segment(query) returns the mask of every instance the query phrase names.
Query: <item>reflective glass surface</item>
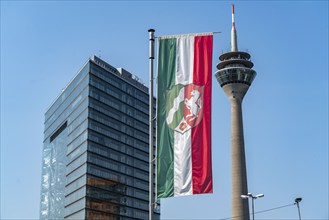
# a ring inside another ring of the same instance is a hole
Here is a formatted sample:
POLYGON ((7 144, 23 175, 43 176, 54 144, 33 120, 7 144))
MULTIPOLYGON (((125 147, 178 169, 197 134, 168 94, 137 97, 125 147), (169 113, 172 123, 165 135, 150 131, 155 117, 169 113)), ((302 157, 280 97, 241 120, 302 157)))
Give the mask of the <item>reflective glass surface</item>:
POLYGON ((49 142, 49 139, 44 143, 42 165, 41 195, 40 214, 40 219, 64 219, 65 191, 66 179, 65 172, 67 160, 66 157, 67 130, 65 129, 51 142, 49 142))
MULTIPOLYGON (((85 192, 77 190, 86 183, 86 177, 83 185, 81 185, 83 181, 82 177, 86 172, 86 161, 87 157, 84 153, 87 149, 87 133, 88 101, 87 97, 89 93, 88 87, 89 81, 89 64, 86 64, 82 70, 70 83, 47 111, 45 115, 45 124, 42 171, 42 179, 40 207, 40 219, 63 219, 75 212, 81 210, 85 207, 84 203, 85 192), (67 125, 63 131, 61 126, 67 125)), ((73 216, 85 216, 85 212, 80 212, 73 216)))
POLYGON ((244 67, 229 67, 217 71, 215 75, 216 78, 220 85, 222 86, 229 83, 245 83, 243 84, 251 85, 252 82, 256 75, 256 73, 254 70, 244 67))

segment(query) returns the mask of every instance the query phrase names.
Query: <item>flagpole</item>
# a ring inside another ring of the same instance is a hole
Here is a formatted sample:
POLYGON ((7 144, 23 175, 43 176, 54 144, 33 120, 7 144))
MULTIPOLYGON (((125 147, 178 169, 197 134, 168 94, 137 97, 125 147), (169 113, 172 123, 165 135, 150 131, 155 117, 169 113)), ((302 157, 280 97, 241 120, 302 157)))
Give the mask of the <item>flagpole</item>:
POLYGON ((154 51, 154 34, 155 30, 154 29, 150 29, 148 30, 149 34, 149 76, 150 80, 149 91, 149 220, 153 220, 154 202, 154 183, 153 179, 154 169, 154 164, 153 133, 153 81, 153 73, 154 51))

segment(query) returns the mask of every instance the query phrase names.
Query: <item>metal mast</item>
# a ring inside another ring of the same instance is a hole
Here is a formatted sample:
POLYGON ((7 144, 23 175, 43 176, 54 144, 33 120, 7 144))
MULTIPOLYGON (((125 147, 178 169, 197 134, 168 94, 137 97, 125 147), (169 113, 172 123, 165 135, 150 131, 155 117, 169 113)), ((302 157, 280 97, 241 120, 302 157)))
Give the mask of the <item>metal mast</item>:
POLYGON ((245 52, 238 51, 237 42, 237 37, 234 18, 234 5, 232 5, 232 19, 231 42, 231 52, 224 53, 219 57, 220 63, 216 65, 218 70, 215 74, 215 76, 220 85, 228 97, 231 105, 231 118, 232 140, 232 218, 235 220, 250 220, 248 200, 241 199, 241 195, 245 195, 248 193, 247 184, 247 179, 245 155, 243 130, 242 109, 242 101, 248 89, 256 75, 256 71, 252 70, 253 64, 250 60, 250 55, 245 52))
POLYGON ((149 76, 150 80, 149 93, 149 220, 153 219, 155 199, 154 192, 154 155, 153 136, 153 126, 154 122, 153 113, 153 72, 154 50, 154 34, 155 30, 154 29, 150 29, 148 30, 149 34, 149 76))

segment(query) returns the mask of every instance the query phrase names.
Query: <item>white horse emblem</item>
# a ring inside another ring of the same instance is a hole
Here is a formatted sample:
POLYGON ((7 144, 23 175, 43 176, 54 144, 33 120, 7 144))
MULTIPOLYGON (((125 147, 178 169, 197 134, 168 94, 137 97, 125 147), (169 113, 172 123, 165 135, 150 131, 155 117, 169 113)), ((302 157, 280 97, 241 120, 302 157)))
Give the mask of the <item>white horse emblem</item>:
POLYGON ((169 127, 170 128, 178 132, 183 133, 198 125, 203 117, 203 111, 204 107, 203 106, 204 102, 203 98, 203 86, 193 85, 195 84, 181 85, 180 84, 175 86, 171 89, 167 91, 166 110, 166 122, 169 127))
POLYGON ((197 90, 192 90, 190 94, 192 94, 191 95, 190 99, 185 98, 184 102, 186 107, 189 111, 190 113, 185 116, 187 121, 190 122, 196 119, 197 118, 201 108, 202 108, 202 100, 200 96, 200 92, 197 90))

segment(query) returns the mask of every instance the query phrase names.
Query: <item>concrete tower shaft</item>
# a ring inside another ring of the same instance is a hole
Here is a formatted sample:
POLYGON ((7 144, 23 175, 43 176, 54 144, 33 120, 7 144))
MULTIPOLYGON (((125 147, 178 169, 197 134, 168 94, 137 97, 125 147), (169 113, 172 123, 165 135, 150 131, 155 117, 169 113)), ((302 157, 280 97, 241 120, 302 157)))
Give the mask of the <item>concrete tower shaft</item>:
POLYGON ((245 84, 237 83, 229 83, 231 84, 226 84, 222 86, 222 88, 228 97, 231 104, 240 103, 241 106, 242 102, 242 101, 249 88, 249 85, 245 84))
POLYGON ((250 56, 247 52, 238 51, 237 44, 237 38, 234 17, 234 6, 232 6, 232 20, 231 43, 231 52, 224 53, 219 57, 220 61, 217 65, 218 71, 214 74, 217 80, 230 100, 231 108, 232 144, 232 219, 237 220, 250 220, 248 200, 241 199, 241 195, 246 195, 248 194, 246 165, 243 130, 242 107, 242 101, 252 82, 256 75, 256 71, 252 70, 253 64, 250 60, 250 56))
POLYGON ((233 219, 245 220, 249 220, 249 207, 248 200, 241 199, 241 195, 248 195, 247 177, 246 164, 244 142, 243 124, 242 111, 242 101, 250 85, 238 83, 230 83, 232 84, 227 84, 222 87, 224 91, 228 97, 230 101, 231 107, 231 121, 232 143, 232 208, 232 213, 233 219))

